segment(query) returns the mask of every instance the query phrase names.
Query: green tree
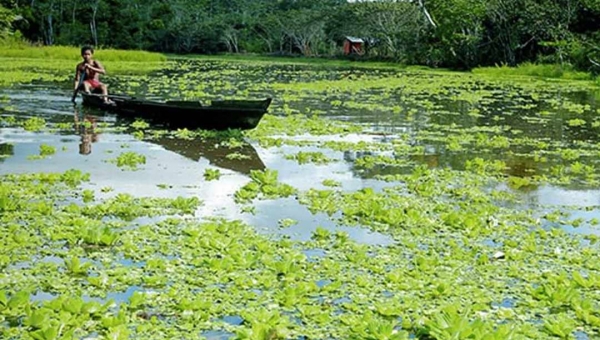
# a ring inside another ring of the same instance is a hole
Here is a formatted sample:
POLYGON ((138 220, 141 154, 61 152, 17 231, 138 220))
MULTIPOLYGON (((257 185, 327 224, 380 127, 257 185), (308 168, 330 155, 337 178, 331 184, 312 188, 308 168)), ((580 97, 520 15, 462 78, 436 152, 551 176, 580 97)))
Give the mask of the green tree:
POLYGON ((485 32, 484 23, 487 1, 479 0, 435 0, 428 2, 432 20, 436 24, 432 29, 432 36, 429 41, 430 47, 429 52, 432 55, 426 63, 433 64, 444 64, 448 66, 468 68, 479 64, 481 55, 479 52, 485 32))
POLYGON ((4 38, 8 36, 8 35, 11 31, 12 27, 12 22, 14 21, 15 17, 12 11, 0 5, 0 38, 4 38))
POLYGON ((355 25, 354 34, 366 38, 373 42, 370 53, 381 57, 409 63, 413 62, 425 39, 429 23, 417 4, 409 2, 379 1, 354 4, 354 10, 355 25))

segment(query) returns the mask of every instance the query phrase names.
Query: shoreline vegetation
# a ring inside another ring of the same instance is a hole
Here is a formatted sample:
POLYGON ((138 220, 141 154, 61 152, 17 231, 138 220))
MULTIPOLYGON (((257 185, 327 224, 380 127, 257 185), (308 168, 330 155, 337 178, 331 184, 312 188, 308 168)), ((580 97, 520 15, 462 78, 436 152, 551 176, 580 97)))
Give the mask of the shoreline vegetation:
MULTIPOLYGON (((434 68, 418 65, 407 65, 390 62, 342 59, 322 57, 280 56, 253 54, 212 54, 208 55, 192 54, 168 54, 156 52, 133 50, 126 50, 97 48, 95 54, 95 58, 107 62, 154 63, 163 63, 169 60, 190 59, 218 60, 244 62, 263 62, 283 64, 301 64, 346 67, 416 70, 438 72, 460 72, 499 77, 532 77, 579 81, 592 81, 600 86, 600 78, 588 72, 577 71, 571 67, 557 64, 542 64, 527 62, 513 67, 506 65, 499 65, 491 67, 478 67, 465 71, 459 71, 441 68, 434 68)), ((0 59, 45 59, 53 61, 66 60, 77 62, 80 58, 79 47, 63 46, 37 46, 23 42, 14 42, 2 43, 0 50, 0 59)))
POLYGON ((376 1, 315 0, 239 0, 222 2, 181 0, 148 0, 142 9, 136 1, 97 1, 87 7, 74 0, 61 0, 59 5, 55 0, 23 1, 4 1, 0 8, 0 37, 31 42, 46 46, 78 46, 82 44, 126 50, 150 51, 183 55, 218 55, 222 53, 245 55, 300 56, 311 58, 351 59, 457 70, 472 70, 479 67, 492 67, 491 72, 505 75, 514 73, 557 78, 580 79, 581 75, 574 71, 589 72, 595 76, 600 75, 600 31, 595 29, 600 21, 600 2, 595 0, 447 0, 407 1, 382 0, 376 1), (526 66, 530 65, 561 65, 553 68, 526 66), (517 67, 517 71, 505 69, 503 65, 517 67))

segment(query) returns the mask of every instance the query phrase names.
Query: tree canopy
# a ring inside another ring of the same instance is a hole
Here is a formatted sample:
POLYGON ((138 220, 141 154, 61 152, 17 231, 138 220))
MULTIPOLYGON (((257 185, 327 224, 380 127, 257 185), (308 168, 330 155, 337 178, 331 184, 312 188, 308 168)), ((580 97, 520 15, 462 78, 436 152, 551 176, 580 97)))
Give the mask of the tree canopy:
POLYGON ((216 53, 220 52, 243 53, 301 54, 307 56, 336 56, 342 53, 341 46, 345 36, 362 37, 366 42, 366 53, 362 58, 393 60, 404 63, 461 68, 498 64, 514 65, 527 61, 538 61, 571 64, 581 69, 592 70, 600 60, 600 0, 416 0, 398 1, 388 0, 349 2, 345 0, 92 0, 0 0, 0 32, 6 33, 9 28, 20 31, 27 39, 45 44, 75 45, 92 44, 97 46, 179 53, 216 53), (20 15, 24 20, 13 21, 14 15, 20 15))

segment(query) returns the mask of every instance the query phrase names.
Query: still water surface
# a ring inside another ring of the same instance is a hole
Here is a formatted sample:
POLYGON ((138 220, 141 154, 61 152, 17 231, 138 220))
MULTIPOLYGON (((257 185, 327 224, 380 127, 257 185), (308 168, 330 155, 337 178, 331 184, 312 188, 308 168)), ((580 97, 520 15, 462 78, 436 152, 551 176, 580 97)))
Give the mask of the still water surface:
MULTIPOLYGON (((323 214, 313 215, 293 198, 255 202, 256 214, 241 213, 240 207, 233 202, 233 193, 249 181, 250 170, 278 170, 280 181, 302 190, 326 188, 320 183, 327 178, 340 182, 344 190, 353 191, 369 187, 377 190, 397 184, 372 179, 375 175, 399 173, 406 170, 381 165, 367 171, 359 171, 354 163, 361 154, 351 150, 335 151, 330 149, 284 145, 276 148, 264 148, 251 139, 235 151, 244 155, 245 159, 230 159, 226 157, 231 151, 207 141, 164 138, 148 141, 137 140, 126 130, 115 130, 114 126, 124 126, 117 116, 72 105, 67 91, 61 83, 54 88, 46 86, 20 86, 0 90, 0 95, 9 99, 2 105, 11 109, 0 114, 23 117, 42 117, 49 123, 73 123, 72 131, 48 132, 27 132, 20 128, 0 127, 0 152, 6 156, 0 158, 0 174, 37 171, 60 172, 75 168, 91 174, 92 181, 88 186, 96 190, 99 198, 121 192, 158 197, 195 196, 205 202, 196 213, 198 217, 217 216, 244 220, 262 232, 288 236, 305 241, 318 226, 333 230, 346 230, 355 240, 370 244, 387 244, 393 241, 389 237, 360 228, 340 226, 330 217, 323 214), (146 156, 147 161, 138 171, 125 171, 106 161, 125 151, 132 151, 146 156), (315 149, 337 161, 322 165, 308 164, 300 165, 284 155, 315 149), (43 160, 31 160, 27 157, 38 154, 41 143, 56 146, 57 153, 43 160), (207 181, 202 177, 206 168, 219 168, 223 175, 219 181, 207 181), (278 221, 285 218, 297 220, 299 224, 283 229, 279 227, 278 221), (86 128, 77 123, 86 120, 100 124, 101 128, 86 128), (102 195, 99 190, 110 186, 114 190, 102 195)), ((543 125, 530 124, 528 118, 543 110, 552 110, 544 101, 538 101, 535 107, 523 107, 519 102, 530 100, 526 94, 507 94, 506 89, 487 88, 489 104, 481 104, 482 115, 455 115, 474 109, 462 101, 444 99, 453 95, 452 91, 425 99, 432 103, 433 110, 415 109, 413 116, 393 114, 380 107, 372 110, 331 105, 331 96, 327 99, 302 95, 284 103, 277 92, 268 89, 255 91, 251 85, 264 74, 270 74, 265 83, 284 83, 313 80, 337 81, 344 78, 351 70, 331 70, 315 72, 312 78, 306 76, 305 70, 291 66, 244 67, 223 77, 221 84, 240 84, 237 90, 249 88, 249 94, 260 97, 271 96, 276 98, 270 114, 281 115, 284 104, 299 112, 316 111, 329 118, 359 123, 366 127, 363 133, 344 136, 302 136, 303 140, 377 141, 391 144, 395 138, 404 137, 426 150, 422 156, 411 156, 412 161, 432 167, 464 168, 465 161, 474 157, 503 160, 511 166, 508 175, 517 176, 546 171, 549 166, 561 162, 554 159, 543 165, 536 163, 525 146, 512 146, 509 153, 490 150, 474 154, 470 149, 450 153, 444 144, 433 138, 418 138, 418 132, 426 130, 432 137, 436 132, 443 136, 453 128, 507 126, 506 131, 515 131, 538 140, 568 145, 583 141, 599 142, 598 129, 590 124, 580 127, 568 126, 565 121, 575 114, 559 111, 562 120, 552 120, 543 125)), ((547 184, 520 192, 523 208, 535 208, 540 215, 555 208, 563 209, 587 220, 600 217, 600 189, 574 185, 557 186, 547 184)), ((592 123, 597 106, 595 93, 576 91, 546 95, 563 97, 586 108, 582 114, 578 115, 592 123)), ((154 96, 165 98, 178 91, 169 84, 156 86, 150 90, 143 84, 137 91, 152 92, 154 96)), ((186 68, 211 71, 223 66, 219 64, 184 62, 186 68)), ((557 226, 573 232, 599 234, 598 228, 584 223, 581 227, 557 226)), ((358 103, 368 103, 376 92, 359 92, 352 100, 358 103)), ((403 101, 400 92, 399 97, 389 95, 390 104, 411 107, 403 101)), ((170 76, 173 70, 163 70, 161 76, 170 76)), ((375 71, 356 71, 359 77, 375 71)), ((377 71, 379 77, 392 71, 377 71)), ((595 165, 596 159, 581 159, 595 165)), ((224 86, 224 93, 233 91, 230 87, 224 86)), ((490 85, 473 83, 480 88, 490 85)))

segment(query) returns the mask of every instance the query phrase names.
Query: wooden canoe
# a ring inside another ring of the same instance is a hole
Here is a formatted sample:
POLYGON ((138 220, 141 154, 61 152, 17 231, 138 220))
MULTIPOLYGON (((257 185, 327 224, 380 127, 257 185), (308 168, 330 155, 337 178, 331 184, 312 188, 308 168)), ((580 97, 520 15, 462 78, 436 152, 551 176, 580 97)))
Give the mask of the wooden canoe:
POLYGON ((83 105, 94 107, 113 112, 127 117, 147 119, 153 123, 167 126, 171 128, 203 129, 212 130, 241 129, 252 129, 256 127, 272 102, 272 98, 261 100, 215 100, 208 106, 203 106, 199 101, 171 101, 161 102, 120 95, 108 95, 114 104, 105 104, 101 96, 97 94, 90 94, 82 93, 83 105))

